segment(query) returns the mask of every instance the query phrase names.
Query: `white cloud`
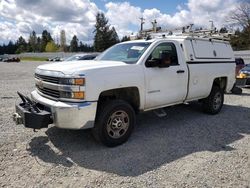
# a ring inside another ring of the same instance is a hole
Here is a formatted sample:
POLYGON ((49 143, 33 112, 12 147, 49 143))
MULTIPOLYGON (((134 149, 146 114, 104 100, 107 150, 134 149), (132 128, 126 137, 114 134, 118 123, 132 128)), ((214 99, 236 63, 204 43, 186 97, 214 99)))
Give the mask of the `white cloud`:
POLYGON ((130 32, 130 26, 133 25, 139 27, 139 19, 142 15, 146 21, 144 28, 151 28, 152 26, 151 22, 156 19, 159 26, 161 26, 165 29, 170 29, 179 28, 193 23, 197 26, 208 27, 210 26, 209 20, 213 20, 216 27, 222 27, 225 23, 226 18, 230 13, 236 6, 238 0, 226 0, 228 1, 220 0, 189 0, 186 6, 180 5, 177 6, 177 11, 174 15, 163 13, 159 10, 155 8, 142 10, 138 7, 132 6, 129 2, 117 3, 111 2, 106 4, 107 14, 106 14, 110 21, 114 26, 119 26, 115 28, 118 32, 122 30, 124 34, 130 32), (125 31, 127 27, 127 32, 125 31))
POLYGON ((134 25, 138 24, 139 20, 140 17, 142 16, 141 9, 140 7, 135 7, 131 5, 127 2, 119 3, 108 2, 105 6, 107 10, 106 14, 105 14, 108 19, 110 20, 111 24, 114 24, 123 27, 128 25, 129 24, 134 24, 134 25))
POLYGON ((228 1, 220 0, 212 0, 214 1, 208 0, 189 0, 188 5, 189 10, 192 15, 193 24, 194 23, 201 25, 204 25, 204 23, 208 23, 209 20, 213 20, 216 26, 218 27, 222 27, 225 23, 225 21, 230 12, 234 10, 236 6, 237 2, 236 0, 226 0, 228 1))
MULTIPOLYGON (((38 35, 41 34, 42 30, 47 29, 55 38, 59 37, 60 30, 64 29, 66 32, 68 42, 76 34, 80 40, 87 41, 91 41, 93 38, 93 33, 96 13, 101 10, 90 0, 35 0, 0 0, 0 42, 6 42, 9 40, 15 40, 21 35, 27 38, 32 30, 36 31, 38 35)), ((119 35, 120 36, 127 35, 133 32, 137 32, 140 27, 140 22, 139 18, 143 16, 146 22, 143 28, 151 28, 152 26, 151 22, 155 19, 157 20, 159 26, 170 29, 187 25, 193 23, 199 26, 209 26, 209 20, 213 20, 217 28, 224 25, 225 19, 228 15, 236 6, 238 0, 190 0, 185 4, 177 5, 175 14, 164 13, 155 8, 142 10, 139 6, 134 6, 128 2, 109 2, 106 0, 102 0, 105 5, 105 10, 102 10, 109 20, 111 25, 115 27, 119 35)))
POLYGON ((130 27, 131 25, 138 26, 138 30, 139 28, 140 21, 139 19, 142 15, 141 8, 130 5, 131 4, 127 2, 119 3, 110 2, 105 5, 107 11, 105 14, 108 19, 109 20, 111 25, 113 25, 116 29, 119 35, 122 36, 131 34, 132 31, 130 27))
POLYGON ((0 18, 1 27, 5 28, 4 30, 0 29, 0 41, 8 42, 8 40, 16 40, 21 34, 27 39, 32 30, 35 30, 38 35, 41 34, 44 29, 48 30, 54 38, 58 37, 60 32, 58 28, 66 30, 66 33, 68 41, 71 40, 72 36, 76 34, 80 40, 87 41, 89 40, 89 35, 92 33, 95 22, 95 15, 99 10, 96 5, 88 0, 49 0, 51 1, 43 0, 0 0, 0 16, 4 21, 2 22, 0 18))

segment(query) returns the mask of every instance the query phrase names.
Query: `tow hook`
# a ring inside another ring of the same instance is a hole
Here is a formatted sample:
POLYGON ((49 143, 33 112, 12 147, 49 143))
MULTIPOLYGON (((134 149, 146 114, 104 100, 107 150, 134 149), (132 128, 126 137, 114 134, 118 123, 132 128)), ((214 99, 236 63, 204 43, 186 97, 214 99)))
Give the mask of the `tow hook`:
POLYGON ((14 113, 13 115, 13 119, 17 125, 22 124, 23 124, 23 122, 22 118, 18 113, 14 113))

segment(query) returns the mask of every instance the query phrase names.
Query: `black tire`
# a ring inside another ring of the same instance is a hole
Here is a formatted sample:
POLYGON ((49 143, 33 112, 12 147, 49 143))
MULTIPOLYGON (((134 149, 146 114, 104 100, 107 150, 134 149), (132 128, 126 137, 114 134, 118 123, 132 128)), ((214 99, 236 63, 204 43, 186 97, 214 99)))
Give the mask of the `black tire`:
POLYGON ((206 113, 213 115, 218 114, 220 112, 224 102, 224 93, 222 89, 218 86, 214 85, 212 88, 212 89, 209 96, 203 100, 203 111, 206 113))
POLYGON ((242 89, 238 87, 235 85, 234 86, 231 91, 233 94, 241 95, 242 93, 242 89))
POLYGON ((122 100, 110 100, 112 101, 108 101, 100 106, 98 108, 96 120, 94 128, 92 130, 94 137, 103 144, 109 147, 114 147, 122 144, 127 141, 131 134, 133 130, 135 123, 135 112, 131 105, 126 102, 122 100))

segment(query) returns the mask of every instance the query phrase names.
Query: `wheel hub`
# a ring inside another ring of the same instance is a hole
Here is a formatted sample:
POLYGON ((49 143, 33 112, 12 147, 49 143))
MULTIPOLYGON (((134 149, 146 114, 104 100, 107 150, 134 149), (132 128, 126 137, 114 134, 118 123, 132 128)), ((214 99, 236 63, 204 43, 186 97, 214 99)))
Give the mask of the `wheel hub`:
POLYGON ((221 105, 222 99, 222 97, 220 93, 217 93, 214 98, 214 104, 213 102, 214 109, 219 109, 221 105))
POLYGON ((121 127, 123 123, 121 119, 122 118, 116 118, 114 119, 113 119, 112 123, 112 127, 113 129, 117 129, 121 128, 121 127))

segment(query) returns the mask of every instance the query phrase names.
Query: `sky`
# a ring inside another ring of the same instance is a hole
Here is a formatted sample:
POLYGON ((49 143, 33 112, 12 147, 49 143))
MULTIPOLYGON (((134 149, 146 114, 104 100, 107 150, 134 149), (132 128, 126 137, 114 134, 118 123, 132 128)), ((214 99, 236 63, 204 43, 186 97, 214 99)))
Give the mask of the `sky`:
POLYGON ((165 29, 171 29, 183 27, 192 23, 199 27, 210 27, 209 20, 213 20, 216 27, 219 28, 224 26, 229 15, 237 6, 238 0, 177 0, 173 1, 161 0, 132 0, 121 1, 117 0, 109 1, 111 0, 0 0, 0 44, 7 43, 11 40, 16 41, 21 35, 27 40, 30 33, 34 30, 39 37, 44 29, 48 30, 52 35, 56 42, 59 40, 60 32, 63 28, 66 33, 66 37, 68 42, 72 39, 73 35, 77 35, 78 39, 85 43, 89 43, 93 42, 95 19, 97 12, 103 12, 108 19, 111 26, 114 26, 119 36, 120 37, 138 32, 140 25, 139 17, 144 17, 145 21, 144 29, 153 27, 151 23, 155 18, 159 26, 165 29))

